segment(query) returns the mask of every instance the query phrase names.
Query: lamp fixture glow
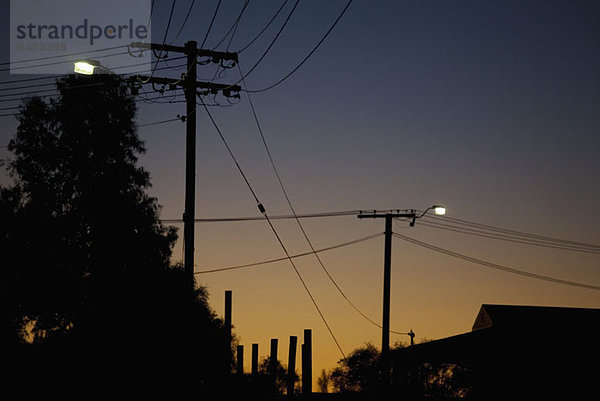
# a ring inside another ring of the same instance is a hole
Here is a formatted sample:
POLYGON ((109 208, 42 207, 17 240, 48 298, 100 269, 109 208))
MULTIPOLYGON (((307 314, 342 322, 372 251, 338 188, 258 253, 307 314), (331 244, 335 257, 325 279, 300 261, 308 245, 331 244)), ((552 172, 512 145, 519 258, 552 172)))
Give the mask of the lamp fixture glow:
POLYGON ((79 61, 74 63, 74 72, 77 73, 86 75, 90 75, 94 74, 94 72, 95 66, 85 61, 79 61))
POLYGON ((434 206, 433 207, 434 213, 437 215, 445 215, 446 213, 446 208, 442 206, 438 205, 434 206))

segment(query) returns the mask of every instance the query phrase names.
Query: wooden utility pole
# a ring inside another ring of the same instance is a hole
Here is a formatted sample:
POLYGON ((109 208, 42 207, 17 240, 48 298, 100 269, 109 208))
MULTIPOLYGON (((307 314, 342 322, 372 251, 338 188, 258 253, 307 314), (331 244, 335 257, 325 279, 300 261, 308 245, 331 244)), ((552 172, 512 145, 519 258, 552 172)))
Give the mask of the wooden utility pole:
POLYGON ((302 391, 303 395, 308 395, 312 394, 312 333, 311 329, 304 329, 304 344, 302 344, 302 391))
POLYGON ((236 373, 241 376, 244 374, 244 370, 243 366, 244 360, 244 347, 243 345, 239 345, 237 346, 236 365, 237 363, 236 373))
POLYGON ((195 288, 194 272, 195 214, 195 179, 196 157, 196 100, 198 88, 208 89, 208 93, 216 94, 220 91, 227 97, 235 97, 240 95, 232 95, 231 92, 241 92, 241 87, 237 85, 228 85, 209 82, 197 82, 197 74, 196 70, 198 57, 205 57, 214 63, 221 63, 225 60, 233 62, 231 66, 238 62, 238 53, 220 52, 203 49, 197 49, 197 41, 187 41, 184 47, 155 43, 132 42, 129 47, 165 52, 184 53, 187 59, 187 70, 183 79, 178 79, 150 76, 135 75, 129 78, 135 84, 157 84, 175 88, 179 86, 183 87, 186 101, 186 134, 185 201, 183 217, 184 227, 184 270, 191 293, 194 294, 195 288))
POLYGON ((195 86, 197 74, 196 67, 197 58, 196 51, 197 42, 190 41, 185 44, 184 51, 187 57, 187 72, 183 84, 186 102, 186 156, 185 179, 185 198, 183 218, 184 224, 184 270, 193 294, 195 289, 194 270, 195 228, 195 191, 196 147, 196 88, 195 86))
POLYGON ((278 338, 272 338, 270 345, 270 351, 269 362, 268 373, 270 377, 271 386, 274 391, 276 388, 277 371, 278 355, 278 338))
MULTIPOLYGON (((445 207, 441 205, 432 205, 420 213, 413 209, 408 210, 380 211, 360 212, 357 217, 361 219, 364 218, 385 218, 385 226, 384 267, 383 292, 383 311, 381 356, 384 372, 389 382, 391 367, 391 362, 389 356, 390 318, 391 282, 391 255, 392 237, 393 233, 392 228, 392 223, 394 218, 403 218, 408 220, 411 227, 415 225, 415 220, 423 217, 428 211, 433 210, 436 215, 445 215, 446 211, 445 207)), ((411 336, 411 346, 413 343, 414 334, 412 330, 408 333, 402 333, 411 336)))
POLYGON ((258 350, 259 344, 255 343, 252 344, 251 366, 251 375, 255 378, 258 374, 258 361, 259 357, 258 354, 258 350))
POLYGON ((288 363, 287 382, 287 395, 293 396, 294 392, 296 362, 297 336, 290 336, 289 347, 288 363))
POLYGON ((407 218, 412 219, 411 225, 414 224, 414 220, 416 216, 416 212, 412 210, 405 213, 396 212, 376 213, 360 213, 357 218, 385 218, 385 230, 384 234, 385 238, 384 249, 384 266, 383 289, 383 303, 382 334, 381 357, 385 373, 389 375, 390 359, 389 361, 390 331, 390 314, 391 292, 391 261, 392 233, 392 223, 394 218, 407 218))
POLYGON ((231 350, 232 332, 232 290, 225 290, 225 316, 224 318, 226 341, 229 350, 231 350))

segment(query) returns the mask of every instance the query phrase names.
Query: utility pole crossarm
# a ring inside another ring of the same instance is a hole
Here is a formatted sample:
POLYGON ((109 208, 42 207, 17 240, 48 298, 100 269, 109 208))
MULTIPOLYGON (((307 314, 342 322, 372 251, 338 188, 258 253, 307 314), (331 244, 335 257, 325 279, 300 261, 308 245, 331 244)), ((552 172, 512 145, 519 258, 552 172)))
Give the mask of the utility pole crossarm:
POLYGON ((400 212, 399 210, 395 211, 374 211, 368 212, 362 212, 356 216, 361 219, 364 218, 383 218, 387 217, 398 218, 412 218, 416 216, 416 211, 413 210, 400 212))
MULTIPOLYGON (((434 210, 436 215, 443 215, 446 211, 445 207, 438 205, 432 205, 420 214, 416 209, 392 210, 380 210, 362 211, 356 216, 360 219, 369 218, 385 218, 384 245, 384 266, 383 289, 383 307, 382 330, 382 339, 381 356, 384 366, 384 371, 386 375, 386 382, 389 381, 390 368, 389 351, 390 325, 391 275, 392 239, 393 232, 392 227, 393 218, 407 218, 411 227, 415 225, 415 221, 423 216, 430 210, 434 210)), ((414 342, 414 333, 412 330, 408 333, 401 333, 411 336, 411 346, 414 342)))
POLYGON ((202 88, 214 94, 220 92, 227 97, 239 97, 230 92, 241 92, 241 87, 237 85, 230 85, 207 82, 198 82, 196 68, 199 63, 197 57, 208 57, 212 63, 221 63, 221 67, 228 68, 239 62, 237 53, 221 52, 203 49, 197 49, 197 41, 187 41, 183 47, 155 43, 133 42, 128 46, 128 51, 133 55, 130 48, 158 51, 181 53, 185 54, 187 60, 186 65, 187 71, 180 80, 163 77, 137 75, 129 78, 134 82, 157 84, 168 86, 175 90, 177 85, 184 89, 186 104, 185 186, 185 194, 183 220, 184 224, 184 273, 189 284, 190 295, 195 296, 194 266, 194 255, 195 233, 194 229, 195 213, 196 147, 196 102, 198 94, 197 89, 202 88), (231 65, 226 67, 223 63, 224 60, 232 61, 231 65))
MULTIPOLYGON (((194 83, 190 83, 197 88, 209 89, 213 91, 234 92, 240 92, 242 88, 238 85, 231 85, 218 83, 197 81, 194 83)), ((143 82, 159 84, 167 85, 171 85, 175 84, 177 85, 184 86, 187 82, 179 80, 179 81, 172 78, 168 78, 151 76, 137 75, 133 77, 143 82)))
MULTIPOLYGON (((129 46, 133 48, 138 48, 150 50, 154 50, 170 52, 185 53, 188 51, 185 47, 170 45, 159 43, 131 42, 129 46)), ((209 57, 216 63, 225 60, 238 62, 238 54, 233 52, 223 52, 204 49, 194 49, 196 52, 196 57, 209 57)))

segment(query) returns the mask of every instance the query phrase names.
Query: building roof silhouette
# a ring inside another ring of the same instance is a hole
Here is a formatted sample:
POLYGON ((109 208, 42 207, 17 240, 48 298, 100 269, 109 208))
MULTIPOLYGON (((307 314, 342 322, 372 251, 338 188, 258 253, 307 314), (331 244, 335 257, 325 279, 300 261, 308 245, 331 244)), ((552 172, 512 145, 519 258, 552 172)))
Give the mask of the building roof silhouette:
POLYGON ((600 309, 561 307, 531 306, 483 304, 480 309, 472 328, 473 331, 491 327, 498 327, 518 329, 528 328, 530 330, 535 329, 536 326, 541 329, 547 329, 552 327, 571 326, 570 328, 583 327, 591 325, 597 326, 600 321, 600 309))
POLYGON ((597 362, 600 358, 600 309, 512 305, 500 305, 482 304, 470 332, 415 345, 394 351, 394 360, 399 372, 410 370, 420 370, 419 366, 441 364, 460 365, 472 372, 472 386, 478 394, 493 397, 501 393, 507 397, 518 393, 536 396, 541 394, 552 395, 557 391, 567 394, 586 394, 595 389, 595 378, 600 372, 600 366, 597 362))

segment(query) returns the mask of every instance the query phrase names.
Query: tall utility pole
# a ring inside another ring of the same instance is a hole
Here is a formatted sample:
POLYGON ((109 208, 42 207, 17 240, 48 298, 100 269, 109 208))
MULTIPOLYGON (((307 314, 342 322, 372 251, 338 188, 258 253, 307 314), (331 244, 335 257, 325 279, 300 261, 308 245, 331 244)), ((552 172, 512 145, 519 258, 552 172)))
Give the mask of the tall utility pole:
POLYGON ((382 337, 381 356, 384 363, 388 359, 390 338, 390 310, 391 288, 391 264, 392 228, 392 222, 394 218, 409 218, 414 219, 416 216, 416 212, 412 210, 401 214, 399 211, 394 212, 378 213, 377 211, 361 213, 356 217, 361 218, 385 218, 385 230, 384 235, 385 239, 384 252, 384 266, 383 289, 383 306, 382 329, 382 337))
POLYGON ((180 86, 184 88, 186 103, 186 136, 185 201, 183 217, 184 227, 184 271, 192 295, 195 289, 194 279, 195 203, 196 136, 196 100, 198 88, 206 89, 208 93, 216 94, 220 91, 227 97, 237 97, 231 92, 240 92, 241 88, 237 85, 228 85, 209 82, 198 82, 196 69, 198 57, 207 57, 214 63, 220 63, 224 66, 223 61, 232 61, 231 67, 238 62, 238 53, 220 52, 197 48, 197 41, 187 41, 184 47, 163 44, 136 42, 131 43, 129 47, 164 52, 184 53, 187 58, 187 70, 183 79, 178 79, 150 76, 132 76, 139 83, 147 83, 164 85, 169 87, 180 86))
MULTIPOLYGON (((385 218, 385 229, 384 236, 385 240, 384 251, 384 267, 383 290, 383 307, 382 330, 382 336, 381 357, 383 364, 384 372, 389 380, 390 366, 389 352, 390 324, 391 277, 391 256, 392 236, 393 232, 392 227, 393 218, 402 218, 409 219, 409 225, 414 227, 416 219, 423 217, 428 211, 433 209, 436 215, 441 215, 445 214, 446 210, 443 206, 437 205, 433 205, 420 214, 415 210, 378 211, 360 212, 357 217, 360 219, 367 218, 385 218)), ((411 329, 411 345, 414 334, 411 329)))
POLYGON ((195 289, 194 276, 195 226, 195 184, 196 152, 196 89, 195 85, 197 76, 196 66, 197 58, 196 41, 189 41, 185 44, 184 51, 187 57, 187 61, 186 65, 187 69, 183 83, 186 102, 186 151, 185 186, 185 198, 183 218, 184 224, 184 270, 193 294, 195 289))

